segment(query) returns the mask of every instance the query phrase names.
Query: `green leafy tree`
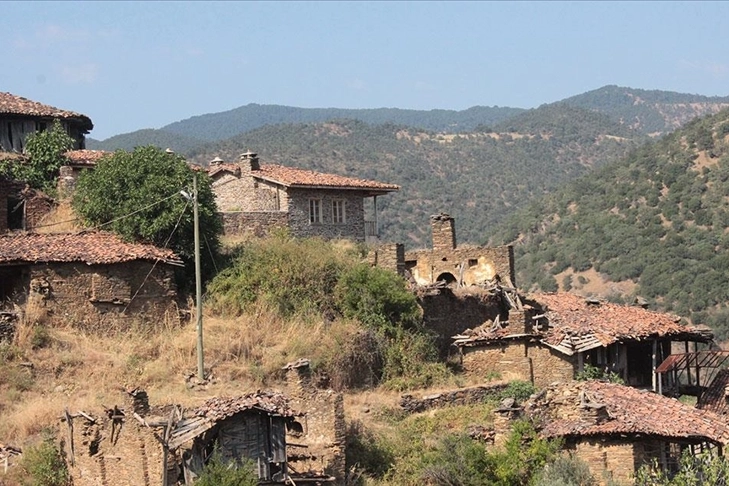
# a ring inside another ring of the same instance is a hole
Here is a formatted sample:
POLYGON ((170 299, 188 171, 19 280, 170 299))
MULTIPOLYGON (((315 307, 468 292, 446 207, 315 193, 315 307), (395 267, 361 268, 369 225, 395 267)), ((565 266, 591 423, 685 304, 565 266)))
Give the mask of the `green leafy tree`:
POLYGON ((27 182, 32 187, 51 192, 55 187, 55 181, 59 169, 67 160, 64 154, 73 147, 74 141, 67 133, 59 121, 55 120, 49 130, 33 133, 27 137, 25 150, 30 159, 27 163, 9 162, 0 162, 0 173, 11 178, 27 182))
MULTIPOLYGON (((188 275, 193 274, 194 250, 194 226, 192 204, 184 199, 178 192, 184 189, 191 193, 193 171, 181 156, 163 151, 155 147, 138 147, 132 152, 120 150, 100 160, 94 170, 85 172, 80 176, 72 200, 73 207, 87 225, 113 231, 129 241, 141 241, 172 249, 185 260, 188 275)), ((198 193, 202 259, 204 276, 212 274, 213 260, 219 248, 219 236, 222 231, 222 224, 218 216, 210 179, 205 173, 198 173, 198 193)))

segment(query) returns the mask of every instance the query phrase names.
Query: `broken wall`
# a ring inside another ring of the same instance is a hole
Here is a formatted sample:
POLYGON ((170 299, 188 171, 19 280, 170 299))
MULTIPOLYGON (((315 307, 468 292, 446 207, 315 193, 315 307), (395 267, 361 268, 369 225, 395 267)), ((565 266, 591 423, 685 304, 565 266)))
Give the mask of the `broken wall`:
POLYGON ((334 485, 343 485, 345 476, 345 457, 346 427, 342 394, 329 389, 318 389, 311 379, 310 369, 306 366, 287 370, 284 394, 289 396, 291 409, 305 412, 303 435, 289 432, 286 440, 290 474, 311 472, 335 477, 334 485), (292 444, 306 445, 306 447, 298 447, 292 444))
POLYGON ((556 381, 571 381, 574 377, 576 363, 574 357, 563 355, 537 342, 515 339, 509 340, 505 339, 499 342, 461 348, 461 363, 465 373, 469 376, 478 377, 482 379, 496 374, 502 379, 507 381, 516 380, 532 382, 537 388, 542 388, 556 381))
POLYGON ((27 305, 45 311, 51 321, 60 321, 83 329, 100 332, 115 332, 122 331, 139 322, 162 324, 179 324, 181 318, 177 300, 177 292, 173 271, 169 265, 159 264, 152 269, 154 262, 142 261, 134 261, 117 264, 99 265, 89 265, 82 263, 57 263, 29 266, 29 287, 18 295, 28 295, 27 305))

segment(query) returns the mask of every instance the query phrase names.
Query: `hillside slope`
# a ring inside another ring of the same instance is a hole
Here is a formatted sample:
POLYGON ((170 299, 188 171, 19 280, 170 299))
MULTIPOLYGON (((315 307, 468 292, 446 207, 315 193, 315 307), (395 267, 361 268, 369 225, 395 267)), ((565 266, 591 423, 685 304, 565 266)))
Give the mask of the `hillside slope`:
POLYGON ((561 102, 574 106, 600 112, 644 134, 660 135, 665 134, 682 126, 689 121, 697 117, 715 113, 729 106, 729 96, 721 97, 713 97, 657 90, 644 90, 610 85, 565 99, 561 102))
POLYGON ((578 288, 587 283, 584 272, 592 271, 592 278, 599 278, 595 270, 613 282, 631 283, 638 286, 622 298, 631 298, 634 293, 650 299, 659 307, 689 317, 696 323, 707 322, 725 335, 729 329, 729 310, 726 306, 729 290, 729 193, 729 109, 716 115, 693 121, 684 128, 636 150, 623 160, 608 165, 569 184, 514 215, 501 227, 491 232, 493 243, 517 241, 517 265, 521 287, 538 286, 544 289, 554 289, 559 285, 578 288))
POLYGON ((195 143, 210 142, 226 139, 264 126, 286 123, 310 123, 323 122, 335 119, 352 119, 371 124, 380 124, 391 123, 416 127, 427 130, 454 132, 460 132, 472 130, 480 125, 493 125, 523 111, 519 108, 475 106, 462 111, 448 110, 410 110, 394 108, 363 109, 315 108, 304 108, 276 105, 249 104, 227 111, 196 116, 167 125, 159 129, 147 129, 119 135, 102 141, 94 140, 91 148, 111 150, 133 147, 150 143, 162 147, 161 143, 171 147, 178 152, 187 152, 195 143))
POLYGON ((429 245, 428 216, 444 210, 457 218, 461 243, 483 243, 485 231, 534 197, 541 196, 589 170, 625 153, 632 144, 625 127, 605 120, 603 116, 589 111, 562 106, 541 108, 530 114, 535 120, 543 115, 546 121, 552 119, 559 110, 566 110, 581 121, 568 133, 553 133, 551 129, 539 130, 537 121, 532 132, 474 132, 458 134, 442 134, 393 125, 370 125, 357 121, 338 121, 326 123, 281 125, 262 128, 225 141, 207 145, 191 151, 189 159, 203 165, 218 155, 228 161, 237 160, 239 154, 250 148, 259 153, 264 163, 274 163, 395 183, 403 187, 399 193, 378 199, 380 221, 384 238, 391 241, 401 241, 412 247, 429 245))

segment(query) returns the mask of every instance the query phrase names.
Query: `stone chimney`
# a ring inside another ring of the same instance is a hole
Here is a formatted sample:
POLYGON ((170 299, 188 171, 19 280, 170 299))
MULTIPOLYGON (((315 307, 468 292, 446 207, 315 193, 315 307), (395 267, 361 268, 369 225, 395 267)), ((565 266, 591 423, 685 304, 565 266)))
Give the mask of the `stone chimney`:
POLYGON ((243 172, 249 172, 255 170, 260 170, 260 166, 259 161, 258 154, 249 150, 241 155, 239 164, 243 172))
POLYGON ((445 213, 439 213, 441 214, 431 216, 431 222, 433 246, 433 251, 450 251, 456 248, 456 239, 454 219, 445 213))

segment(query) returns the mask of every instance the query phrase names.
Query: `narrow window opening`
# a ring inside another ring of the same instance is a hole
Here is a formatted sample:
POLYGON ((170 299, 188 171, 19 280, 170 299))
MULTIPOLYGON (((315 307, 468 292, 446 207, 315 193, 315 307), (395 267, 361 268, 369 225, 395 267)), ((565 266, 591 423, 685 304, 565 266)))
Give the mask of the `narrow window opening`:
POLYGON ((321 205, 321 199, 309 199, 309 220, 310 224, 317 224, 322 222, 321 205))
POLYGON ((25 229, 25 201, 22 199, 11 197, 7 197, 7 226, 9 230, 21 230, 25 229))

